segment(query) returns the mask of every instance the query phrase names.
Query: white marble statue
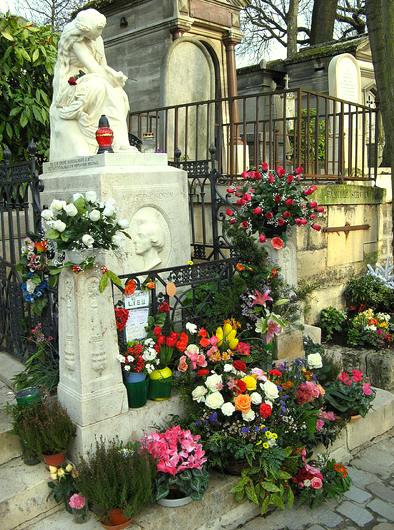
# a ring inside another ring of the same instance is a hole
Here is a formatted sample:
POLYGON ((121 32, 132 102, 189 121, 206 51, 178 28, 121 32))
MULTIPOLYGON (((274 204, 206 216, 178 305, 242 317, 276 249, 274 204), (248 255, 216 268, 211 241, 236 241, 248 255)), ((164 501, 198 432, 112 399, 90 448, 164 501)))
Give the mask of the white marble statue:
POLYGON ((53 86, 53 99, 50 111, 51 138, 50 145, 50 161, 63 160, 75 157, 96 154, 98 146, 95 137, 99 119, 103 113, 107 116, 114 135, 113 148, 115 152, 136 149, 129 145, 126 119, 129 109, 129 102, 123 87, 127 78, 122 72, 118 72, 107 65, 101 33, 106 23, 106 17, 93 9, 88 9, 78 13, 74 20, 65 26, 58 45, 58 55, 54 73, 53 86))

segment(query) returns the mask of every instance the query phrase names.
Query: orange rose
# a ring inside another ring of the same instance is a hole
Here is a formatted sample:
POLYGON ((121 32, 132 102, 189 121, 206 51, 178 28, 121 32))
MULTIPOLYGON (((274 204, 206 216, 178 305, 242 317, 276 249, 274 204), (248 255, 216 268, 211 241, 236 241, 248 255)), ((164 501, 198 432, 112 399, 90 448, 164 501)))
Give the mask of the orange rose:
POLYGON ((246 414, 246 413, 250 411, 251 407, 251 398, 249 395, 243 394, 239 394, 241 395, 236 396, 234 401, 235 407, 236 410, 246 414))
POLYGON ((238 272, 241 272, 245 270, 245 266, 243 264, 239 263, 237 263, 235 267, 238 272))
POLYGON ((133 295, 136 289, 136 281, 133 279, 130 280, 129 279, 125 285, 124 291, 126 295, 133 295))

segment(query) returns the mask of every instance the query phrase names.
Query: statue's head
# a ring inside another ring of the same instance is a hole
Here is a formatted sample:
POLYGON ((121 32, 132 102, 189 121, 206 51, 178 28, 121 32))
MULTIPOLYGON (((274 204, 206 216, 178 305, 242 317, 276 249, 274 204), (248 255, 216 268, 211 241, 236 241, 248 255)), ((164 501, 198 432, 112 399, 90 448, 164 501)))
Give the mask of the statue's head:
POLYGON ((82 33, 89 39, 94 40, 101 36, 103 29, 106 24, 106 17, 94 9, 87 9, 79 12, 74 20, 74 24, 78 29, 82 33))

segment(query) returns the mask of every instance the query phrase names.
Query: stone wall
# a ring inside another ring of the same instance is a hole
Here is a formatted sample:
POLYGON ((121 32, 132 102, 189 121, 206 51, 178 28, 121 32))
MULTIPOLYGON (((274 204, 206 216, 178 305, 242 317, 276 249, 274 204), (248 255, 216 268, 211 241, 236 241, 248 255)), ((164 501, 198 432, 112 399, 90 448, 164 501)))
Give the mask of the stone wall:
POLYGON ((298 279, 317 286, 310 300, 311 306, 306 318, 306 323, 317 323, 321 309, 331 305, 339 308, 345 306, 342 294, 348 280, 363 271, 368 263, 383 262, 390 254, 392 225, 391 218, 391 203, 386 202, 386 192, 383 188, 355 185, 321 185, 313 198, 327 207, 325 217, 319 221, 323 228, 341 228, 348 224, 356 229, 347 233, 340 230, 331 232, 298 229, 297 236, 298 279), (363 225, 369 225, 368 229, 360 229, 363 225))

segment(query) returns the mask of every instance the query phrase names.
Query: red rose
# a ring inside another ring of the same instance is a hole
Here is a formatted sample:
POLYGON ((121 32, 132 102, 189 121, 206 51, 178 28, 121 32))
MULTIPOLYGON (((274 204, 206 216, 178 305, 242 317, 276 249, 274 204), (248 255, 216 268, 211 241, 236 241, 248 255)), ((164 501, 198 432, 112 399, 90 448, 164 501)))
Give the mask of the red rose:
POLYGON ((232 209, 228 208, 226 210, 226 215, 229 216, 233 216, 234 212, 232 209))
POLYGON ((238 371, 246 372, 246 363, 243 361, 239 360, 235 360, 233 363, 234 368, 238 371))
POLYGON ((316 201, 311 201, 310 200, 309 205, 311 208, 316 208, 318 204, 316 201))
POLYGON ((268 167, 269 167, 267 162, 263 162, 262 161, 261 166, 263 172, 267 172, 268 171, 268 167))
POLYGON ((286 210, 286 211, 283 212, 282 217, 286 219, 287 218, 291 217, 291 213, 290 212, 286 210))
POLYGON ((198 332, 198 336, 203 337, 207 337, 207 331, 202 326, 198 332))
POLYGON ((248 221, 242 221, 241 224, 241 228, 246 229, 244 230, 248 229, 249 225, 248 221))
POLYGON ((286 206, 290 206, 294 204, 294 199, 289 198, 285 200, 285 204, 286 206))
POLYGON ((209 369, 200 369, 197 371, 197 375, 200 376, 206 376, 210 374, 209 369))
POLYGON ((312 220, 314 220, 316 218, 316 214, 310 214, 309 218, 312 220))
POLYGON ((261 207, 257 207, 252 210, 253 214, 258 215, 262 213, 262 209, 261 207))
POLYGON ((250 344, 246 343, 240 341, 237 346, 237 353, 240 355, 250 356, 250 344))
POLYGON ((260 406, 259 413, 260 411, 260 416, 265 419, 271 416, 272 412, 272 408, 269 404, 263 403, 260 406))
POLYGON ((279 370, 277 369, 273 369, 269 371, 269 374, 276 377, 280 377, 282 376, 282 372, 279 370))
POLYGON ((75 77, 71 76, 68 80, 68 84, 72 86, 75 86, 77 83, 77 79, 75 77))
POLYGON ((283 218, 279 218, 277 222, 278 224, 278 226, 284 226, 285 224, 285 220, 283 218))
POLYGON ((277 168, 276 171, 279 177, 282 177, 286 172, 284 168, 280 166, 280 167, 277 168))
POLYGON ((175 347, 177 341, 177 337, 173 337, 169 336, 165 338, 165 342, 166 346, 171 347, 171 348, 175 347))
POLYGON ((143 358, 142 357, 138 357, 135 361, 135 365, 134 370, 136 372, 142 372, 145 366, 145 362, 143 358))
POLYGON ((298 175, 303 174, 304 170, 305 169, 301 166, 300 166, 295 169, 295 173, 298 175))
POLYGON ((325 208, 323 206, 319 206, 315 208, 315 211, 319 213, 325 213, 325 208))
POLYGON ((125 327, 128 319, 129 313, 127 309, 117 307, 116 309, 115 307, 115 312, 116 326, 118 331, 122 331, 125 327))
POLYGON ((287 183, 290 184, 291 184, 294 179, 294 176, 292 175, 288 175, 287 179, 287 183))
POLYGON ((315 223, 311 225, 313 230, 319 231, 321 230, 321 226, 318 224, 315 223))
POLYGON ((236 223, 236 219, 235 218, 231 218, 229 221, 230 224, 235 224, 236 223))
POLYGON ((279 237, 275 237, 271 239, 271 243, 272 247, 276 250, 279 250, 283 248, 284 247, 284 243, 283 240, 279 237))
POLYGON ((271 212, 269 212, 265 214, 265 218, 269 220, 271 220, 273 217, 273 213, 271 212))
POLYGON ((275 181, 275 177, 271 172, 268 176, 268 179, 267 179, 270 184, 273 184, 275 181))
POLYGON ((170 305, 165 301, 161 303, 159 307, 159 312, 164 313, 169 313, 170 311, 170 305))
POLYGON ((279 203, 281 200, 282 199, 281 195, 277 194, 274 197, 274 201, 277 203, 279 203))
POLYGON ((264 243, 266 241, 266 237, 262 232, 260 235, 259 233, 258 239, 260 243, 264 243))
POLYGON ((235 389, 237 393, 243 394, 247 389, 245 382, 241 380, 236 380, 235 382, 235 386, 238 387, 235 389))

